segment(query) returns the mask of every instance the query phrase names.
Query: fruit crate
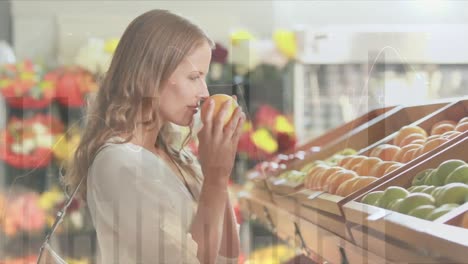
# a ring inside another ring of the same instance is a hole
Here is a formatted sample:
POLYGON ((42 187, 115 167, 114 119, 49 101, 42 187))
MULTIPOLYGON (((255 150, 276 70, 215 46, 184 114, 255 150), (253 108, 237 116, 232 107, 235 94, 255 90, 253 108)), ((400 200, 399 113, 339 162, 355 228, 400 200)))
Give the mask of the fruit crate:
MULTIPOLYGON (((436 124, 443 121, 452 121, 457 122, 466 117, 468 117, 468 100, 462 100, 448 105, 435 112, 434 113, 414 122, 411 125, 419 126, 425 130, 430 132, 432 127, 436 124)), ((350 195, 340 202, 340 206, 361 195, 362 192, 366 192, 371 189, 380 184, 385 180, 392 178, 410 167, 426 159, 457 140, 457 138, 453 138, 447 142, 442 143, 437 147, 430 151, 413 159, 400 168, 392 172, 381 179, 373 183, 362 189, 362 191, 350 195)), ((397 133, 395 133, 369 146, 361 151, 360 154, 368 156, 373 149, 380 145, 390 143, 394 140, 397 133)), ((465 137, 461 135, 458 139, 465 137)))
POLYGON ((368 122, 347 134, 340 137, 321 149, 319 152, 315 152, 308 155, 303 159, 294 160, 290 162, 285 170, 275 172, 267 176, 273 177, 278 175, 286 170, 297 169, 312 161, 319 160, 323 160, 344 149, 349 148, 359 150, 367 147, 399 130, 403 126, 410 124, 451 104, 443 101, 443 103, 438 103, 405 107, 397 107, 368 122))
MULTIPOLYGON (((287 163, 287 160, 291 159, 294 154, 301 151, 313 153, 319 151, 322 147, 327 145, 338 139, 346 136, 356 130, 364 129, 367 123, 382 117, 384 114, 397 111, 401 106, 392 106, 388 107, 385 107, 372 110, 361 116, 335 128, 311 140, 306 143, 295 148, 293 148, 281 154, 283 158, 281 162, 287 163)), ((255 169, 251 169, 246 174, 247 178, 253 181, 261 188, 265 188, 264 177, 262 177, 261 173, 255 169)), ((274 161, 271 159, 267 161, 274 161)))
POLYGON ((367 123, 378 118, 382 118, 384 114, 392 113, 390 111, 396 112, 402 106, 392 106, 390 107, 378 108, 367 113, 342 125, 335 128, 321 135, 294 149, 289 150, 286 154, 293 154, 297 151, 304 151, 317 152, 322 147, 327 145, 331 143, 340 138, 345 137, 350 133, 352 133, 356 130, 364 129, 367 123))
MULTIPOLYGON (((355 240, 358 241, 365 237, 374 239, 378 236, 385 240, 395 241, 395 243, 427 257, 435 259, 440 263, 465 262, 468 257, 468 229, 460 227, 468 210, 468 203, 463 204, 433 221, 430 221, 360 202, 363 197, 370 192, 364 192, 343 206, 345 218, 351 225, 364 227, 367 233, 361 234, 351 229, 355 240)), ((444 161, 456 159, 468 162, 466 151, 468 147, 468 132, 465 132, 462 138, 450 146, 405 170, 394 177, 368 191, 385 191, 389 186, 396 186, 407 188, 411 186, 416 175, 424 170, 437 168, 444 161)), ((382 250, 391 251, 386 245, 382 250)))
MULTIPOLYGON (((456 135, 456 137, 449 139, 433 149, 421 154, 412 160, 409 161, 393 171, 380 176, 377 180, 344 196, 334 195, 336 194, 323 193, 309 190, 305 190, 298 193, 296 197, 306 206, 307 206, 328 212, 339 215, 344 215, 341 209, 342 205, 372 188, 395 176, 401 172, 452 144, 461 138, 463 138, 463 134, 461 133, 456 135)), ((429 132, 433 125, 443 120, 459 121, 464 117, 468 116, 468 100, 453 103, 446 106, 425 117, 411 123, 412 126, 418 126, 429 132)), ((365 148, 358 152, 358 155, 369 156, 372 149, 383 144, 392 142, 399 132, 398 131, 385 138, 365 148)))
MULTIPOLYGON (((304 160, 292 162, 287 169, 276 171, 267 176, 267 179, 264 181, 265 187, 279 193, 293 193, 299 191, 303 187, 301 183, 291 184, 276 177, 287 170, 296 170, 311 162, 319 160, 324 160, 343 150, 348 148, 358 150, 365 148, 374 143, 397 131, 403 126, 410 124, 448 105, 448 103, 436 103, 426 105, 405 107, 403 108, 395 108, 385 113, 348 134, 336 140, 332 143, 328 145, 319 152, 308 155, 304 160)), ((314 194, 306 191, 302 198, 306 200, 307 196, 314 194)))

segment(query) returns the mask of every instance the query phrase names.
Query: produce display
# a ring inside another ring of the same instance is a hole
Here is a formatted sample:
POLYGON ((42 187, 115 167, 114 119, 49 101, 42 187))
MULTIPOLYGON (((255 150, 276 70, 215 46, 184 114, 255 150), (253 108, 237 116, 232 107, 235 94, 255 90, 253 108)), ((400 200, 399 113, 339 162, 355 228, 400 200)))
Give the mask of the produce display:
MULTIPOLYGON (((468 118, 463 118, 458 123, 450 120, 439 122, 432 126, 430 134, 419 126, 410 125, 402 127, 395 135, 392 144, 388 143, 379 145, 369 152, 369 156, 361 155, 352 155, 339 157, 335 165, 325 164, 321 164, 308 171, 305 182, 305 186, 307 189, 323 191, 341 196, 347 196, 401 167, 406 163, 456 137, 462 133, 468 118)), ((293 179, 301 178, 298 172, 290 173, 293 179)))
POLYGON ((423 219, 434 220, 447 213, 468 201, 468 164, 462 160, 447 160, 441 164, 436 168, 423 170, 414 176, 411 187, 405 188, 398 186, 392 186, 383 191, 378 191, 372 192, 363 197, 361 201, 363 203, 387 209, 423 219))
POLYGON ((301 183, 305 180, 307 175, 308 175, 317 169, 327 166, 333 166, 337 164, 337 162, 347 156, 352 155, 356 153, 356 151, 352 149, 345 149, 338 152, 333 155, 327 159, 322 161, 314 161, 305 165, 299 170, 288 170, 282 173, 278 177, 278 179, 284 179, 290 182, 297 183, 301 183))

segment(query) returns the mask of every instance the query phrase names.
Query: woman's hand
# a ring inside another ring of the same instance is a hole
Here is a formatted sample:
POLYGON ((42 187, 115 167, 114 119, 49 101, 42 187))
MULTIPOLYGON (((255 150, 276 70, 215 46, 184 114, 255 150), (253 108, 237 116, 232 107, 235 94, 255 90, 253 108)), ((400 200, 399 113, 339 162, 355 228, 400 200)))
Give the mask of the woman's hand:
POLYGON ((209 97, 202 107, 207 107, 206 114, 202 117, 203 127, 198 133, 199 145, 199 159, 206 183, 216 185, 227 186, 228 181, 231 174, 237 149, 239 139, 241 135, 245 116, 240 107, 236 108, 229 122, 224 126, 224 121, 232 102, 229 100, 223 103, 222 107, 217 116, 213 116, 214 106, 214 101, 209 97))

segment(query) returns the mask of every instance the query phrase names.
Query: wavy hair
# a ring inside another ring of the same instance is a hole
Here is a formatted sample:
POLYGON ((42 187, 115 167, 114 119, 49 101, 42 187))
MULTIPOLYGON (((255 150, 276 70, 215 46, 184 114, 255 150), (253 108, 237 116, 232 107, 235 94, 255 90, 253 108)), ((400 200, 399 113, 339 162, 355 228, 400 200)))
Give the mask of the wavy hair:
MULTIPOLYGON (((139 109, 146 110, 151 109, 151 119, 142 124, 147 125, 156 124, 158 120, 157 108, 160 89, 182 61, 194 48, 206 41, 213 47, 213 42, 200 28, 184 18, 164 10, 152 10, 141 15, 132 21, 126 29, 119 42, 109 68, 97 92, 88 104, 84 132, 72 160, 68 166, 64 180, 67 190, 74 190, 84 176, 83 182, 78 193, 81 199, 86 200, 86 183, 88 170, 99 150, 110 138, 123 134, 133 134, 138 124, 139 109)), ((173 126, 168 123, 162 125, 155 145, 163 150, 180 166, 200 181, 200 168, 193 163, 193 157, 189 152, 183 151, 185 146, 191 135, 191 130, 180 147, 173 145, 175 133, 173 126)), ((123 143, 129 142, 134 136, 129 136, 123 143)))

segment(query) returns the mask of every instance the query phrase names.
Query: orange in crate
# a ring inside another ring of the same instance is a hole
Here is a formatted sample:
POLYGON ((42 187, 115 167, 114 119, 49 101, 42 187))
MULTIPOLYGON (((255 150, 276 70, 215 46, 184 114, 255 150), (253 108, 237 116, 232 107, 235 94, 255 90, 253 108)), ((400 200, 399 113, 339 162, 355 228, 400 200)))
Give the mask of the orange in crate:
POLYGON ((356 172, 358 175, 363 176, 368 176, 372 168, 377 164, 382 161, 381 159, 373 157, 372 157, 362 161, 353 168, 352 170, 356 172))
POLYGON ((383 175, 389 174, 390 173, 397 169, 398 169, 404 165, 405 164, 399 163, 395 164, 394 164, 387 168, 384 173, 383 175))
POLYGON ((383 144, 378 153, 376 157, 380 158, 381 160, 388 161, 392 161, 395 155, 399 152, 401 148, 397 146, 388 144, 383 144))
POLYGON ((455 124, 449 124, 445 123, 447 124, 441 124, 433 127, 431 131, 431 135, 440 135, 450 131, 453 131, 455 128, 455 124))
POLYGON ((442 137, 438 137, 431 140, 428 140, 425 144, 422 150, 421 154, 428 152, 432 150, 449 141, 448 139, 442 137))
POLYGON ((367 186, 378 179, 377 177, 369 176, 361 176, 358 181, 354 183, 351 189, 351 192, 346 194, 345 196, 346 196, 352 193, 361 189, 362 188, 367 186))
POLYGON ((382 177, 387 169, 388 168, 393 165, 396 164, 398 164, 398 162, 392 161, 384 161, 375 165, 375 166, 371 171, 369 176, 382 177))
POLYGON ((330 179, 328 186, 328 190, 327 191, 332 194, 335 194, 340 185, 347 180, 351 179, 359 176, 354 171, 348 170, 344 170, 334 175, 334 177, 330 179))
POLYGON ((464 122, 459 124, 455 127, 456 132, 457 131, 462 132, 468 131, 468 122, 464 122))
POLYGON ((394 156, 393 161, 402 162, 402 160, 405 154, 409 151, 413 149, 416 149, 424 145, 418 144, 408 144, 410 145, 403 146, 399 152, 394 156))
POLYGON ((344 168, 349 170, 359 163, 365 159, 368 159, 368 157, 361 155, 356 155, 342 166, 344 168))
POLYGON ((425 142, 427 138, 425 135, 418 133, 414 133, 407 136, 407 137, 402 140, 401 145, 403 147, 412 143, 418 140, 420 140, 416 142, 425 142))
POLYGON ((316 185, 314 187, 320 190, 324 190, 324 188, 329 178, 330 177, 335 173, 345 170, 341 167, 335 166, 336 167, 332 167, 326 170, 318 177, 316 185))
POLYGON ((458 124, 467 123, 468 123, 468 117, 465 117, 461 119, 458 123, 458 124))
POLYGON ((355 157, 354 155, 350 155, 348 156, 344 156, 337 164, 338 166, 343 167, 347 162, 355 157))
POLYGON ((455 131, 449 131, 444 133, 441 137, 446 138, 449 140, 450 140, 460 135, 461 134, 463 133, 458 131, 457 131, 453 130, 455 131))
POLYGON ((394 144, 398 146, 401 146, 401 142, 409 135, 415 133, 417 133, 427 136, 427 132, 423 129, 422 128, 417 126, 413 126, 409 125, 410 126, 405 126, 401 128, 397 134, 394 139, 394 144))
POLYGON ((336 195, 342 196, 346 196, 351 193, 353 192, 353 185, 359 181, 361 177, 354 177, 343 182, 336 191, 336 195))
POLYGON ((329 166, 325 164, 319 164, 310 170, 305 179, 304 186, 309 189, 311 188, 312 181, 324 170, 329 168, 329 166))

